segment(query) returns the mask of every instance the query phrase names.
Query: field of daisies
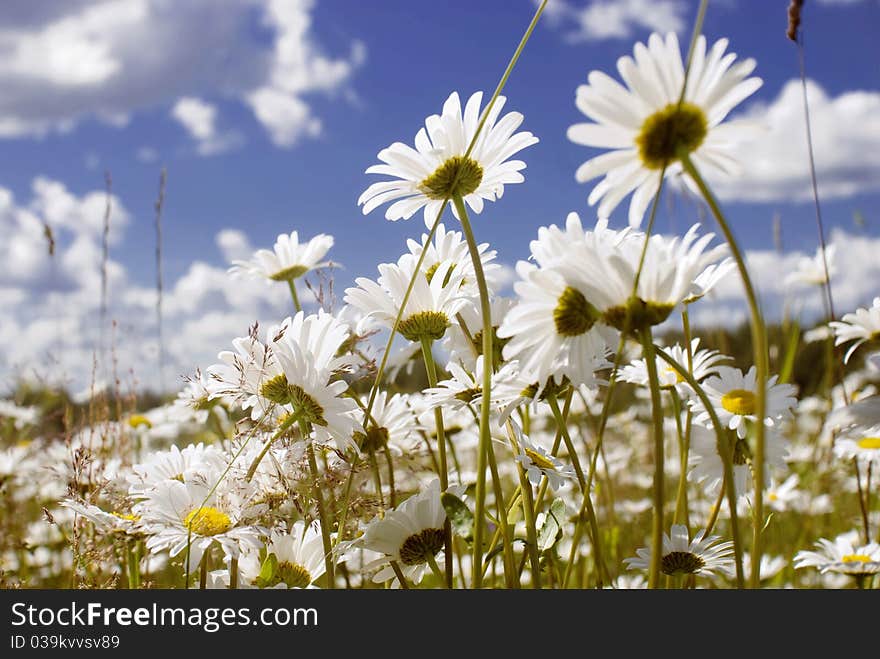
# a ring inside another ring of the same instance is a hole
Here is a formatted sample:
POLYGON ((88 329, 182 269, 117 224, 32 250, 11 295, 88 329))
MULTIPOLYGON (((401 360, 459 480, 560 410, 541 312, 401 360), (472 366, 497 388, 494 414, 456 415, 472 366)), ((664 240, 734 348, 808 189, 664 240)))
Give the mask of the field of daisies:
POLYGON ((288 226, 273 246, 233 265, 228 276, 256 278, 290 290, 292 315, 217 346, 216 364, 198 364, 175 400, 146 402, 102 393, 79 405, 59 396, 0 401, 0 586, 7 588, 318 588, 325 589, 880 588, 880 496, 880 353, 871 353, 880 332, 880 297, 868 308, 835 310, 829 289, 829 252, 821 248, 802 273, 826 299, 826 318, 806 336, 798 326, 768 327, 738 244, 705 175, 737 177, 730 149, 753 128, 727 116, 762 85, 753 60, 735 55, 724 38, 711 44, 700 33, 701 11, 689 45, 656 33, 618 61, 617 71, 592 71, 575 92, 583 121, 567 129, 570 141, 602 151, 578 167, 575 178, 591 187, 589 205, 536 230, 509 298, 500 295, 500 260, 490 241, 499 225, 471 223, 505 205, 504 187, 523 183, 529 148, 539 139, 501 91, 541 14, 541 5, 494 93, 440 96, 437 114, 413 122, 367 169, 359 204, 368 221, 408 221, 413 231, 396 262, 378 264, 373 278, 358 278, 335 308, 322 296, 304 310, 299 301, 311 276, 332 277, 333 235, 305 236, 288 226), (750 321, 736 354, 715 334, 690 325, 689 312, 723 279, 741 280, 750 321), (704 203, 707 220, 674 237, 652 231, 658 204, 670 179, 682 183, 704 203), (627 201, 628 224, 615 227, 605 218, 627 201), (796 369, 808 372, 810 387, 794 386, 796 369))

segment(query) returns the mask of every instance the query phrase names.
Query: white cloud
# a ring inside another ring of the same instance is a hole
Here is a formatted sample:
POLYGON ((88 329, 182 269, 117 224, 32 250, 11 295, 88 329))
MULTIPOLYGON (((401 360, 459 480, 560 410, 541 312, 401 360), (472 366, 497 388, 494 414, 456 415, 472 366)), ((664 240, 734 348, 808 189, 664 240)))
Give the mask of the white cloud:
POLYGON ((234 229, 223 229, 216 235, 216 243, 222 254, 225 261, 230 263, 235 260, 240 260, 249 259, 252 255, 254 250, 244 232, 234 229))
POLYGON ((159 156, 157 150, 151 147, 144 146, 137 149, 135 156, 138 161, 147 164, 157 161, 159 156))
MULTIPOLYGON (((742 166, 742 173, 734 177, 717 177, 712 180, 720 198, 749 201, 804 201, 812 199, 801 82, 792 79, 784 85, 779 94, 771 103, 754 103, 739 117, 762 126, 755 138, 738 145, 737 157, 742 166)), ((820 196, 825 199, 850 197, 855 194, 880 190, 880 91, 862 90, 849 91, 832 98, 816 82, 808 81, 808 96, 812 135, 820 196)))
MULTIPOLYGON (((750 275, 761 300, 762 308, 768 322, 779 321, 784 313, 801 319, 806 324, 818 321, 823 313, 823 293, 820 287, 786 282, 787 276, 796 270, 801 260, 814 258, 815 252, 788 251, 782 254, 772 250, 746 250, 746 260, 750 275)), ((828 244, 835 246, 833 264, 836 271, 831 280, 836 313, 838 317, 859 307, 867 305, 880 293, 880 263, 875 256, 880 250, 880 237, 852 234, 836 228, 830 235, 828 244)), ((731 327, 748 320, 748 313, 739 273, 735 271, 715 288, 710 296, 693 305, 692 318, 695 324, 703 326, 718 324, 731 327)))
POLYGON ((241 144, 241 136, 219 132, 216 106, 212 117, 193 114, 192 100, 207 97, 228 99, 250 106, 274 143, 286 147, 320 131, 320 121, 310 105, 312 95, 345 92, 354 70, 364 62, 364 45, 353 40, 348 56, 327 56, 311 31, 313 0, 189 0, 72 0, 49 7, 33 7, 19 0, 0 3, 0 68, 0 137, 41 137, 51 132, 70 131, 87 117, 122 128, 138 110, 185 103, 175 117, 193 132, 200 155, 211 155, 241 144), (267 30, 252 29, 259 20, 267 30), (213 129, 213 138, 198 136, 213 129))
POLYGON ((186 96, 179 99, 171 109, 171 116, 183 126, 189 134, 197 143, 197 153, 204 156, 217 155, 238 146, 242 140, 238 134, 233 132, 219 133, 216 126, 218 112, 217 107, 198 98, 186 96))
POLYGON ((209 140, 215 136, 217 111, 216 107, 197 98, 191 97, 182 97, 176 102, 171 111, 171 115, 188 131, 193 138, 200 141, 209 140))
POLYGON ((680 0, 592 0, 586 3, 578 3, 573 0, 551 0, 546 10, 548 17, 554 23, 572 29, 565 34, 566 40, 572 42, 630 38, 639 30, 666 32, 682 32, 686 26, 684 17, 688 9, 687 3, 680 0))
MULTIPOLYGON (((0 302, 5 312, 0 328, 0 377, 10 384, 18 374, 67 384, 74 390, 85 388, 91 380, 95 355, 99 355, 98 379, 111 381, 109 352, 111 344, 121 375, 133 373, 141 387, 156 387, 159 383, 157 364, 156 288, 132 280, 124 264, 113 260, 114 252, 125 241, 125 228, 133 219, 119 198, 112 198, 110 259, 107 264, 108 314, 103 333, 104 350, 100 350, 101 246, 106 194, 98 190, 78 196, 60 182, 38 176, 32 183, 32 199, 20 204, 9 191, 0 186, 0 263, 0 302), (56 245, 54 257, 50 257, 44 227, 51 226, 56 245)), ((287 287, 268 282, 234 279, 227 273, 228 259, 251 255, 252 247, 243 232, 227 229, 216 235, 216 243, 227 264, 194 260, 177 280, 167 281, 163 298, 163 324, 166 360, 165 385, 179 386, 179 376, 215 362, 218 351, 228 348, 233 337, 245 335, 255 320, 264 325, 276 323, 294 311, 287 287)), ((299 296, 304 303, 311 303, 314 297, 303 287, 299 296)))

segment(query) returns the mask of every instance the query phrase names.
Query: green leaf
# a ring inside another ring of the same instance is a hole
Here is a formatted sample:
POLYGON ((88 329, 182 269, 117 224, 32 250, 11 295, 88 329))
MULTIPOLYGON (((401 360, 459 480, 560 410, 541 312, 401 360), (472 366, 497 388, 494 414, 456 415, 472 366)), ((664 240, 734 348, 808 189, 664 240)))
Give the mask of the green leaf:
POLYGON ((562 526, 565 516, 565 505, 562 499, 557 498, 552 503, 541 528, 538 534, 537 541, 539 551, 545 552, 551 549, 563 536, 562 526))
POLYGON ((271 583, 276 572, 278 564, 277 556, 273 553, 270 552, 262 564, 260 572, 257 579, 257 584, 261 589, 271 583))
POLYGON ((475 520, 473 514, 464 502, 454 495, 444 491, 441 495, 441 502, 445 510, 454 533, 465 540, 469 546, 473 541, 474 527, 475 520))

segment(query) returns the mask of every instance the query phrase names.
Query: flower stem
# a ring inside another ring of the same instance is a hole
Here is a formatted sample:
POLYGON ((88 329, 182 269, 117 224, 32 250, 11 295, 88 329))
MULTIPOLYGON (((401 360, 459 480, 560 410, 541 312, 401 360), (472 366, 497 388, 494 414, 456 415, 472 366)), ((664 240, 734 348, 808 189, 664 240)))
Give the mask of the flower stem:
MULTIPOLYGON (((445 430, 441 407, 435 407, 434 412, 438 444, 440 489, 445 492, 448 488, 448 472, 445 430)), ((446 576, 443 581, 447 588, 452 588, 453 568, 453 563, 451 523, 448 517, 444 524, 445 568, 446 576)), ((433 340, 423 336, 421 340, 422 353, 425 364, 428 381, 431 387, 437 387, 437 378, 436 367, 432 352, 433 340)))
POLYGON ((295 283, 293 279, 286 280, 287 281, 293 301, 296 312, 300 312, 302 309, 298 296, 296 289, 295 283))
POLYGON ((262 449, 252 462, 246 473, 245 481, 251 481, 258 467, 262 460, 268 452, 272 444, 286 432, 294 423, 298 421, 299 415, 292 413, 282 423, 279 428, 265 443, 262 449))
POLYGON ((602 586, 603 574, 607 574, 607 569, 604 563, 601 539, 594 507, 591 498, 590 493, 586 488, 586 479, 578 456, 568 430, 567 425, 563 419, 558 403, 554 395, 548 395, 547 400, 553 414, 559 431, 565 443, 584 497, 583 506, 589 522, 595 559, 598 587, 602 586))
POLYGON ((200 583, 199 587, 202 591, 207 588, 207 575, 209 570, 210 554, 210 548, 207 548, 204 552, 202 558, 200 566, 200 583))
MULTIPOLYGON (((730 516, 731 533, 734 548, 737 582, 737 588, 744 588, 744 580, 742 564, 742 545, 740 540, 733 467, 732 445, 728 440, 728 430, 720 421, 714 408, 705 392, 687 368, 679 364, 671 356, 658 346, 654 346, 656 354, 674 369, 690 386, 701 400, 708 413, 716 435, 717 449, 722 461, 724 474, 722 488, 727 497, 730 516)), ((708 537, 708 526, 704 537, 708 537)))
POLYGON ((643 348, 643 355, 646 363, 651 393, 654 448, 653 513, 652 524, 651 555, 648 588, 659 588, 662 553, 662 545, 664 526, 664 440, 662 403, 651 329, 646 325, 640 329, 639 334, 643 348))
POLYGON ((309 440, 310 430, 306 422, 301 422, 302 431, 307 443, 307 452, 309 465, 313 483, 312 490, 315 498, 321 529, 328 589, 335 589, 335 582, 333 552, 333 547, 331 542, 329 521, 323 498, 322 490, 319 484, 319 473, 313 443, 309 440))
POLYGON ((473 560, 474 588, 480 588, 482 579, 483 541, 482 521, 485 513, 486 485, 486 461, 491 440, 490 429, 491 381, 492 374, 493 332, 489 294, 483 270, 478 246, 475 239, 464 202, 459 195, 453 199, 468 246, 479 293, 482 318, 482 343, 483 365, 480 413, 480 428, 477 463, 477 477, 475 499, 475 516, 478 522, 475 528, 473 547, 473 560))
MULTIPOLYGON (((520 482, 520 488, 522 496, 522 504, 527 540, 527 551, 532 573, 532 588, 541 590, 541 574, 540 559, 538 551, 537 534, 534 502, 532 488, 522 464, 517 463, 517 470, 520 482)), ((507 427, 508 435, 512 449, 515 453, 519 451, 512 423, 508 418, 507 427)))
POLYGON ((745 261, 728 223, 712 193, 701 176, 687 153, 680 153, 680 160, 686 172, 696 184, 709 207, 725 237, 742 279, 750 312, 750 321, 755 366, 757 371, 756 388, 755 415, 757 419, 755 436, 754 469, 755 486, 753 512, 753 535, 751 551, 751 563, 750 588, 758 588, 760 584, 760 564, 762 556, 761 538, 764 523, 765 449, 766 388, 768 376, 767 347, 766 330, 755 290, 748 272, 745 261))

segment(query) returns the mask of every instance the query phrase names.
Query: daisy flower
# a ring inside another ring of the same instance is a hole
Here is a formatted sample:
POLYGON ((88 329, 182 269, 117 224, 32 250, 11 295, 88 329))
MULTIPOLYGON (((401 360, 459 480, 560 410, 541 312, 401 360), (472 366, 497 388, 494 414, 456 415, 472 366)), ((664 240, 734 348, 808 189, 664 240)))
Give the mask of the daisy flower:
POLYGON ((133 466, 127 478, 129 485, 129 495, 135 498, 143 498, 148 491, 169 480, 193 484, 205 483, 213 474, 221 472, 227 465, 226 459, 222 451, 213 445, 207 445, 201 443, 188 445, 181 450, 173 444, 167 451, 159 451, 151 453, 146 461, 133 466))
POLYGON ((532 441, 523 433, 516 423, 512 423, 514 428, 518 446, 518 452, 514 457, 526 472, 529 481, 535 486, 539 486, 544 476, 548 478, 548 484, 552 491, 556 491, 568 480, 576 478, 572 465, 567 465, 561 460, 555 457, 544 447, 532 441))
POLYGON ((185 552, 189 546, 187 571, 192 572, 202 559, 203 553, 218 544, 227 558, 237 558, 244 547, 258 548, 261 544, 262 529, 247 523, 247 519, 255 512, 248 504, 246 499, 227 486, 227 481, 222 480, 219 487, 212 492, 212 484, 220 480, 217 472, 210 480, 204 483, 184 483, 174 480, 166 480, 145 493, 145 499, 132 511, 140 514, 143 527, 148 535, 147 548, 152 551, 168 549, 171 558, 185 552))
POLYGON ((359 408, 356 402, 344 395, 349 385, 341 380, 330 381, 331 372, 317 369, 314 354, 294 342, 277 342, 275 354, 285 375, 287 403, 299 421, 311 424, 317 442, 325 443, 332 439, 341 453, 356 447, 353 436, 360 426, 356 418, 359 408))
POLYGON ((682 238, 651 234, 645 250, 645 234, 633 230, 606 250, 597 250, 584 243, 574 245, 568 251, 570 256, 560 263, 558 268, 569 282, 580 280, 589 292, 588 300, 602 313, 601 321, 620 330, 625 328, 633 330, 662 323, 678 305, 693 297, 695 281, 725 254, 727 247, 723 243, 709 249, 714 233, 698 236, 699 224, 694 224, 682 238), (637 272, 640 276, 635 287, 637 272))
MULTIPOLYGON (((363 452, 378 451, 386 447, 398 452, 412 445, 413 440, 418 440, 417 433, 423 429, 409 405, 405 394, 395 394, 391 397, 385 390, 380 390, 375 397, 370 414, 371 421, 367 425, 366 433, 362 428, 354 433, 354 438, 363 452)), ((365 407, 367 401, 363 400, 365 407)))
POLYGON ((308 588, 324 574, 326 568, 320 522, 316 520, 308 525, 301 520, 294 523, 292 529, 288 532, 273 531, 266 547, 266 557, 261 563, 260 552, 252 549, 243 553, 239 563, 241 578, 240 582, 261 588, 308 588), (272 569, 262 570, 268 560, 272 569))
MULTIPOLYGON (((441 503, 439 480, 435 479, 419 493, 410 497, 396 508, 387 512, 384 517, 377 517, 368 524, 362 536, 357 541, 358 546, 385 555, 376 562, 384 565, 396 560, 405 577, 416 583, 420 582, 431 560, 440 560, 435 558, 444 548, 444 524, 447 516, 441 503)), ((389 564, 372 577, 374 582, 379 583, 394 577, 394 572, 389 564)))
POLYGON ((861 466, 867 466, 872 464, 876 467, 880 467, 880 425, 875 425, 867 428, 857 426, 849 429, 836 438, 834 446, 834 453, 839 459, 851 461, 856 458, 861 466))
MULTIPOLYGON (((482 334, 483 330, 482 315, 479 304, 468 303, 459 311, 446 336, 444 346, 449 352, 450 362, 454 361, 460 363, 469 370, 473 370, 476 357, 483 355, 482 334)), ((494 332, 493 341, 494 353, 493 357, 495 368, 500 367, 502 360, 502 351, 508 340, 497 337, 497 331, 509 311, 515 304, 513 300, 509 298, 494 296, 490 302, 490 310, 494 332)))
MULTIPOLYGON (((738 438, 744 439, 748 431, 748 422, 756 422, 755 412, 756 404, 756 370, 753 365, 746 374, 734 367, 719 366, 717 375, 712 376, 703 383, 703 388, 717 415, 720 422, 732 430, 736 430, 738 438)), ((795 397, 796 387, 786 384, 776 384, 777 376, 772 376, 767 380, 766 393, 766 415, 764 422, 766 426, 774 426, 789 415, 797 403, 795 397)), ((693 404, 697 422, 710 427, 710 416, 700 399, 693 404)))
POLYGON ((829 572, 841 573, 859 578, 880 572, 880 545, 873 543, 861 545, 854 543, 854 538, 859 537, 854 533, 847 533, 839 536, 832 541, 822 538, 816 542, 817 551, 799 551, 796 555, 794 561, 794 568, 816 567, 823 574, 829 572))
POLYGON ((749 75, 756 67, 753 59, 734 64, 736 54, 725 54, 728 39, 718 40, 707 53, 707 40, 701 35, 697 41, 685 92, 681 99, 685 71, 676 34, 670 32, 665 39, 655 33, 650 36, 647 47, 639 42, 634 47, 634 58, 625 55, 618 60, 617 67, 626 88, 601 71, 591 71, 587 85, 578 86, 576 98, 576 108, 596 123, 578 123, 568 129, 568 140, 584 146, 612 150, 585 162, 576 171, 576 179, 581 183, 605 176, 593 189, 588 200, 590 206, 600 202, 599 216, 608 217, 621 201, 632 192, 628 216, 630 226, 639 226, 646 210, 659 185, 659 172, 665 167, 667 177, 681 173, 679 153, 685 151, 700 170, 733 173, 737 165, 730 155, 731 146, 744 136, 745 127, 734 122, 722 123, 731 110, 760 87, 763 81, 749 75))
POLYGON ((521 150, 539 141, 529 132, 514 133, 524 119, 520 113, 511 112, 498 119, 506 100, 503 95, 497 98, 469 155, 465 157, 466 150, 476 133, 480 118, 481 92, 476 92, 468 100, 462 113, 458 92, 453 92, 444 103, 441 115, 431 115, 415 136, 415 149, 398 141, 379 152, 378 159, 383 163, 369 167, 365 173, 391 176, 392 180, 372 183, 357 200, 365 215, 386 202, 392 202, 384 216, 389 220, 408 219, 417 211, 423 208, 426 227, 432 226, 444 201, 459 195, 476 214, 482 211, 485 200, 494 201, 502 196, 506 184, 520 183, 525 179, 520 172, 526 165, 521 160, 507 160, 521 150))
MULTIPOLYGON (((695 380, 699 382, 711 375, 717 374, 720 364, 730 358, 714 350, 698 349, 700 338, 694 338, 691 343, 692 375, 695 380)), ((659 357, 655 360, 661 387, 667 389, 675 388, 680 395, 685 395, 690 392, 690 388, 680 374, 659 357)), ((649 385, 646 360, 639 359, 620 369, 619 376, 621 380, 644 386, 649 385)), ((679 343, 667 348, 668 353, 678 364, 687 367, 688 363, 688 353, 679 343)))
MULTIPOLYGON (((438 340, 443 337, 453 317, 467 302, 461 291, 463 272, 455 267, 453 261, 444 261, 437 268, 430 281, 424 276, 415 276, 412 291, 398 326, 399 333, 408 341, 419 342, 423 339, 438 340)), ((380 276, 376 282, 366 278, 356 278, 356 286, 345 290, 345 301, 361 310, 376 322, 390 329, 393 325, 410 282, 413 277, 416 260, 409 254, 402 256, 397 264, 382 264, 378 266, 380 276)))
POLYGON ((880 337, 880 297, 875 297, 870 308, 859 308, 853 313, 848 313, 843 316, 842 321, 833 321, 829 323, 835 335, 835 346, 839 346, 854 340, 856 341, 849 349, 844 358, 844 363, 846 363, 858 347, 866 342, 874 340, 880 337))
MULTIPOLYGON (((661 572, 666 575, 709 575, 720 574, 731 577, 734 567, 732 542, 719 542, 720 537, 714 535, 704 539, 701 531, 696 532, 694 541, 690 540, 687 527, 683 525, 672 525, 670 535, 664 533, 661 564, 661 572)), ((648 570, 651 562, 651 548, 638 548, 636 557, 624 559, 628 569, 648 570)))
POLYGON ((117 532, 133 534, 140 532, 139 521, 139 516, 129 513, 107 512, 97 506, 77 501, 68 497, 60 502, 61 506, 71 509, 77 514, 89 520, 99 529, 106 532, 117 532))
MULTIPOLYGON (((413 257, 417 260, 425 250, 425 257, 420 268, 430 283, 436 271, 445 260, 453 263, 452 269, 462 273, 462 293, 472 297, 478 297, 476 278, 467 243, 462 233, 457 231, 447 231, 442 222, 437 228, 432 242, 428 242, 428 233, 423 233, 420 242, 412 239, 407 239, 407 246, 413 257)), ((502 270, 500 265, 494 262, 497 253, 489 248, 489 243, 482 243, 477 247, 489 291, 493 292, 498 286, 502 270)))
POLYGON ((827 245, 823 253, 822 246, 818 247, 816 253, 813 257, 800 257, 793 271, 787 275, 784 281, 786 286, 799 285, 823 286, 827 281, 824 262, 828 261, 828 276, 834 276, 837 272, 834 260, 836 252, 836 245, 827 245))
POLYGON ((272 250, 260 249, 254 254, 251 260, 235 260, 228 272, 235 276, 245 275, 252 278, 276 281, 292 281, 315 269, 328 266, 329 262, 320 261, 334 244, 334 237, 324 234, 319 234, 306 242, 300 244, 297 230, 288 234, 279 234, 272 250))
MULTIPOLYGON (((695 423, 691 429, 691 437, 688 479, 702 484, 706 492, 711 495, 717 495, 723 482, 723 462, 719 452, 715 433, 695 423)), ((733 442, 733 468, 735 492, 738 496, 748 492, 752 481, 752 449, 747 438, 736 436, 733 442)), ((770 483, 771 469, 781 469, 785 467, 789 444, 780 434, 769 428, 765 436, 765 482, 770 483)))
POLYGON ((608 345, 613 341, 613 332, 597 323, 602 315, 588 300, 581 288, 571 284, 557 270, 541 268, 521 260, 515 267, 520 279, 514 286, 519 302, 507 314, 498 330, 498 337, 508 340, 502 351, 505 360, 518 360, 520 368, 532 382, 537 382, 542 386, 551 378, 558 382, 565 376, 576 385, 594 383, 595 371, 605 366, 608 345))

